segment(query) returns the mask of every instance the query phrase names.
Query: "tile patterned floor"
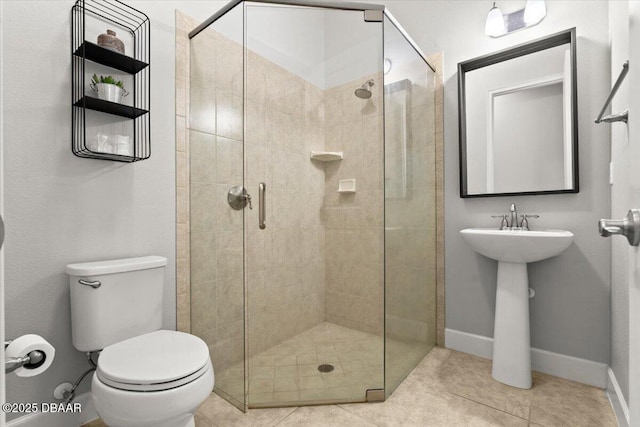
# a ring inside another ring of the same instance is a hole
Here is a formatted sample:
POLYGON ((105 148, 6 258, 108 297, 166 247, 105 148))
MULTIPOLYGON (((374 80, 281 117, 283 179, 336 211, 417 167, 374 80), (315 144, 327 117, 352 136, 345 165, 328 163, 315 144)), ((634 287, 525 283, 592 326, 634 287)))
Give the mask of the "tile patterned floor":
MULTIPOLYGON (((254 356, 249 359, 249 406, 256 407, 288 404, 293 407, 302 402, 309 403, 365 401, 367 389, 380 389, 384 387, 383 353, 384 347, 383 337, 343 327, 329 322, 325 322, 254 356), (331 364, 335 370, 322 374, 317 367, 322 364, 331 364)), ((386 350, 393 360, 391 378, 404 378, 429 349, 425 343, 405 341, 388 340, 386 350)), ((244 391, 244 369, 242 363, 220 372, 216 372, 216 391, 222 391, 226 397, 241 402, 244 391)))
POLYGON ((328 323, 323 323, 249 359, 249 402, 251 406, 276 402, 281 403, 301 401, 326 401, 327 399, 364 400, 366 389, 383 388, 383 342, 382 337, 328 323), (334 368, 333 372, 320 373, 317 367, 322 364, 331 364, 334 368))
POLYGON ((475 427, 488 426, 532 426, 617 427, 615 417, 603 390, 543 374, 534 373, 534 384, 532 390, 520 390, 495 382, 491 377, 491 361, 462 353, 435 347, 411 373, 386 402, 369 404, 352 404, 264 409, 253 409, 244 414, 216 395, 212 395, 199 409, 196 421, 196 427, 259 426, 340 426, 447 426, 475 427))
POLYGON ((524 427, 530 426, 617 427, 615 417, 603 390, 535 372, 533 379, 534 384, 532 390, 520 390, 495 382, 491 377, 491 361, 466 354, 441 348, 434 348, 411 373, 386 402, 372 403, 257 409, 250 410, 245 414, 214 394, 201 405, 196 417, 196 427, 273 426, 297 426, 312 427, 403 426, 482 427, 487 426, 524 427))

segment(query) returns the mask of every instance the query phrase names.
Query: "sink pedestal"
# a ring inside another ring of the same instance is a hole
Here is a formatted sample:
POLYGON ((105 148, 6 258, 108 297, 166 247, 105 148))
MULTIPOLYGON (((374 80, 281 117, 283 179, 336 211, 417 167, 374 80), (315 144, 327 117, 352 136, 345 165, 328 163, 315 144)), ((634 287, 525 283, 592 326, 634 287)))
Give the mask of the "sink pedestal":
POLYGON ((532 384, 531 373, 529 306, 527 264, 499 261, 498 266, 495 315, 492 376, 495 380, 511 386, 530 390, 532 384))
POLYGON ((558 255, 570 245, 573 239, 573 233, 561 230, 505 230, 473 228, 461 230, 462 237, 479 253, 498 262, 492 375, 495 380, 511 386, 526 389, 532 388, 531 372, 529 302, 527 268, 527 263, 540 261, 558 255))

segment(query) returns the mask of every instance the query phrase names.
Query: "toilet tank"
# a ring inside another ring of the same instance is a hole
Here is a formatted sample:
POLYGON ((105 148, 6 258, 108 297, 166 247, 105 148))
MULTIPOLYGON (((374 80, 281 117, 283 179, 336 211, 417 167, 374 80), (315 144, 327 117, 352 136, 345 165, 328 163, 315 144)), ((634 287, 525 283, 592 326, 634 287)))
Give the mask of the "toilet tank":
POLYGON ((156 256, 143 257, 72 264, 65 266, 70 279, 71 317, 73 346, 80 351, 97 351, 117 342, 160 329, 162 324, 162 317, 165 267, 167 263, 167 258, 156 256))

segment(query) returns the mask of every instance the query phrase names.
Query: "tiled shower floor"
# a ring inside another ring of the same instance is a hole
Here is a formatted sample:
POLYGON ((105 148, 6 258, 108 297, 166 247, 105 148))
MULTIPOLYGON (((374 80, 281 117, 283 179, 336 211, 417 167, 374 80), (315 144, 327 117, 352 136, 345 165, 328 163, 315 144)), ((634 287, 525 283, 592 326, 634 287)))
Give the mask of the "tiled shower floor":
MULTIPOLYGON (((302 401, 326 401, 365 400, 366 389, 383 388, 383 344, 382 337, 346 328, 330 323, 323 323, 250 358, 249 363, 249 406, 254 407, 285 404, 302 401), (322 364, 328 364, 334 367, 333 372, 321 373, 317 368, 322 364)), ((238 365, 220 373, 215 380, 221 389, 232 396, 242 396, 242 366, 238 365)))

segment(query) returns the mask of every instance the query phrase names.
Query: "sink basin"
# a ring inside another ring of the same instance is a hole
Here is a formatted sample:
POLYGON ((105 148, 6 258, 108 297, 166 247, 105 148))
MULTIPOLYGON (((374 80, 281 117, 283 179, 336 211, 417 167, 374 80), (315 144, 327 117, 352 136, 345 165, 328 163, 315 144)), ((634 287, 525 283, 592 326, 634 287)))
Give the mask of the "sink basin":
POLYGON ((468 228, 460 232, 464 240, 479 253, 493 260, 516 263, 528 263, 543 260, 558 255, 570 245, 573 239, 573 233, 562 230, 504 230, 484 228, 468 228))
POLYGON ((472 228, 459 231, 462 237, 475 251, 487 257, 498 261, 493 349, 492 377, 498 381, 516 387, 526 389, 531 388, 530 324, 529 319, 529 292, 527 270, 527 263, 539 261, 558 255, 570 245, 573 239, 573 233, 561 230, 506 230, 479 228, 472 228))

